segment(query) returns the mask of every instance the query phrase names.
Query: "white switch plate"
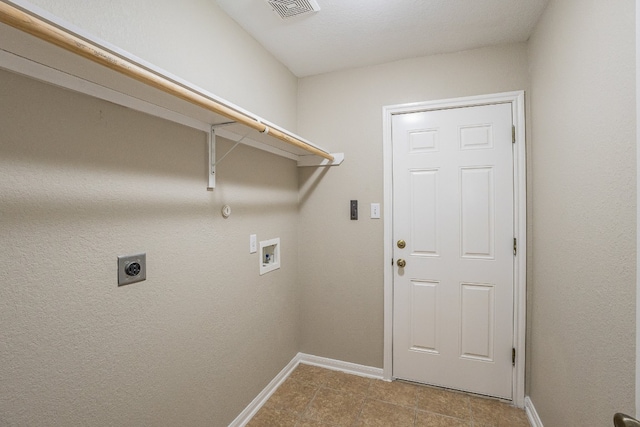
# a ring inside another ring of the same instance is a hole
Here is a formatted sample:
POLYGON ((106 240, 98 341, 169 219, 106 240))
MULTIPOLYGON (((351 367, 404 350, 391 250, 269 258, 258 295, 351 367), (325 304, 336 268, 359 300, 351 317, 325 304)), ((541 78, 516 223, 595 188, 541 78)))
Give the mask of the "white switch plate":
POLYGON ((255 234, 251 234, 253 235, 250 235, 250 253, 256 253, 257 251, 257 237, 255 234))
POLYGON ((371 219, 380 219, 380 204, 378 203, 371 203, 371 219))

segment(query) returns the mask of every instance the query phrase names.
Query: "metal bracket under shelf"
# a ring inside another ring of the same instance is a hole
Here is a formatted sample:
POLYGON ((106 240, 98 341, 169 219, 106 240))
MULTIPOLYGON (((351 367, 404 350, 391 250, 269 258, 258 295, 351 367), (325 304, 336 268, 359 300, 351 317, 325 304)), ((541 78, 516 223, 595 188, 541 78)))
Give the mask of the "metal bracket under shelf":
POLYGON ((331 153, 335 160, 331 161, 315 155, 298 155, 294 153, 286 152, 278 148, 269 146, 253 140, 249 138, 249 134, 241 136, 231 132, 226 132, 222 130, 227 123, 221 124, 213 125, 208 133, 208 163, 209 167, 208 174, 208 183, 207 190, 211 191, 215 189, 216 181, 216 166, 225 158, 241 143, 297 161, 297 167, 327 167, 340 165, 344 160, 344 153, 331 153), (235 143, 220 159, 216 160, 216 134, 223 134, 221 136, 235 143))
POLYGON ((314 155, 302 155, 298 156, 297 167, 309 167, 332 166, 337 166, 341 164, 344 160, 344 153, 331 153, 335 160, 331 161, 314 155))
POLYGON ((208 149, 209 161, 208 182, 207 191, 212 191, 215 187, 216 181, 215 172, 216 162, 215 139, 215 133, 213 128, 208 134, 208 149))

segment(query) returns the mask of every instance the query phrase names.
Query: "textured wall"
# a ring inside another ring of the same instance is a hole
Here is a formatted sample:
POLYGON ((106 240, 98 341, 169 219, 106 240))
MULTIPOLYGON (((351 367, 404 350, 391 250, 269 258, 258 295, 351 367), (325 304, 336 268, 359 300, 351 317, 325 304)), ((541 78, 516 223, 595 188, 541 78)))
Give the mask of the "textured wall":
POLYGON ((295 131, 297 79, 291 73, 220 9, 213 0, 194 0, 186 1, 164 0, 112 0, 108 1, 64 0, 30 0, 28 1, 110 43, 238 105, 285 128, 295 131))
MULTIPOLYGON (((56 88, 0 71, 0 282, 0 426, 226 426, 297 353, 296 259, 298 190, 296 164, 291 161, 240 145, 218 168, 218 189, 206 192, 206 139, 205 134, 104 102, 56 88), (282 241, 282 269, 259 277, 258 255, 248 253, 248 237, 251 232, 263 239, 279 236, 282 241), (147 281, 118 288, 116 280, 116 256, 144 251, 147 255, 147 281), (220 216, 220 207, 227 202, 234 212, 226 221, 220 216)), ((224 153, 231 145, 224 143, 218 149, 224 153)))
POLYGON ((635 88, 634 1, 628 0, 611 2, 574 0, 551 0, 530 42, 532 139, 533 221, 533 279, 530 283, 530 357, 529 394, 545 426, 583 425, 596 426, 611 425, 614 411, 634 413, 636 201, 635 126, 635 88))
POLYGON ((527 89, 526 44, 514 44, 396 62, 379 66, 326 74, 302 79, 299 88, 299 132, 309 138, 345 151, 346 160, 343 165, 328 172, 302 169, 300 173, 301 198, 300 213, 300 284, 302 291, 302 351, 309 353, 382 368, 383 356, 383 262, 383 221, 369 219, 369 203, 383 202, 382 107, 386 105, 527 89), (349 199, 358 199, 360 203, 360 220, 349 220, 349 199))
MULTIPOLYGON (((294 162, 241 146, 219 166, 216 191, 206 192, 206 135, 106 103, 57 89, 2 72, 0 76, 0 314, 0 425, 190 425, 226 426, 298 351, 296 266, 297 222, 297 169, 294 162), (259 239, 282 238, 282 269, 259 277, 257 255, 248 255, 248 236, 255 232, 259 239), (148 281, 121 288, 116 287, 116 256, 146 251, 148 281), (218 212, 223 203, 232 204, 233 216, 224 221, 218 212)), ((109 42, 268 119, 295 131, 297 79, 209 0, 181 2, 166 0, 87 2, 81 0, 33 0, 36 5, 109 42)), ((231 147, 221 142, 218 153, 231 147)))

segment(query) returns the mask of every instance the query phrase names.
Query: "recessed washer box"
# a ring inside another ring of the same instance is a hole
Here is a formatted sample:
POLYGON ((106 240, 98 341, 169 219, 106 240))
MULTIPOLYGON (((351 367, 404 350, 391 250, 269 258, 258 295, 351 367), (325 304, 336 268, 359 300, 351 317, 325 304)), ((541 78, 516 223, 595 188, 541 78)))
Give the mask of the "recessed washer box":
POLYGON ((260 266, 260 276, 269 272, 280 268, 280 239, 278 238, 268 240, 259 242, 260 266))

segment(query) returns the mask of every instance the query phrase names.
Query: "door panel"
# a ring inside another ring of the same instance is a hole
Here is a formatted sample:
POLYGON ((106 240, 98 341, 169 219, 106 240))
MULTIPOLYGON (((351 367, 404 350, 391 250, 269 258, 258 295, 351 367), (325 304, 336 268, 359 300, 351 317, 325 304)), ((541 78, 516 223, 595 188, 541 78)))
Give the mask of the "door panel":
POLYGON ((394 258, 407 260, 404 268, 394 267, 393 376, 399 378, 511 399, 512 375, 511 355, 513 334, 513 170, 511 105, 507 103, 393 115, 392 119, 394 240, 404 239, 408 246, 394 249, 394 258))
POLYGON ((413 256, 438 256, 437 210, 438 204, 438 188, 437 184, 438 174, 438 170, 419 170, 415 171, 411 171, 411 195, 412 199, 411 234, 410 238, 413 256))
POLYGON ((411 305, 411 349, 415 351, 424 351, 434 353, 438 353, 437 336, 437 290, 439 283, 435 282, 421 281, 411 281, 412 292, 411 305))
POLYGON ((460 233, 462 237, 461 254, 462 258, 477 258, 494 259, 494 239, 495 235, 494 224, 494 192, 493 167, 466 167, 461 169, 460 185, 461 227, 460 233))
POLYGON ((495 318, 495 286, 486 284, 475 284, 463 283, 461 286, 461 329, 460 333, 461 339, 461 357, 478 360, 493 362, 494 340, 494 327, 493 322, 495 318))

